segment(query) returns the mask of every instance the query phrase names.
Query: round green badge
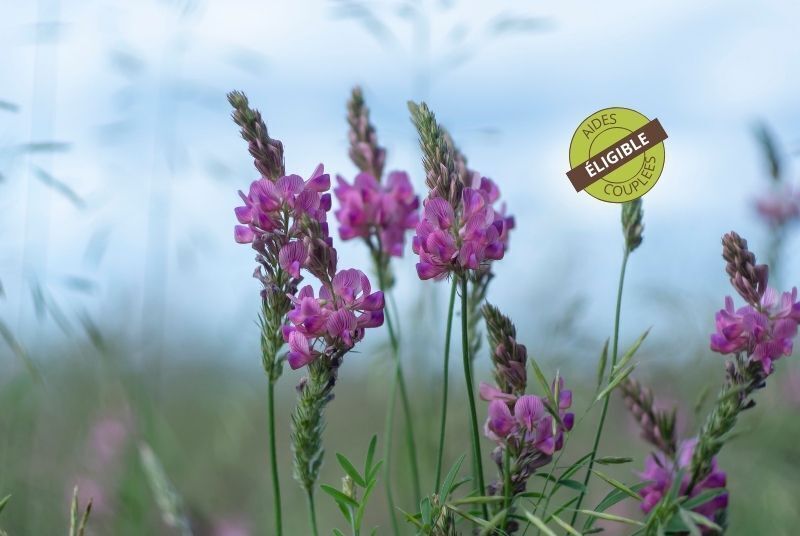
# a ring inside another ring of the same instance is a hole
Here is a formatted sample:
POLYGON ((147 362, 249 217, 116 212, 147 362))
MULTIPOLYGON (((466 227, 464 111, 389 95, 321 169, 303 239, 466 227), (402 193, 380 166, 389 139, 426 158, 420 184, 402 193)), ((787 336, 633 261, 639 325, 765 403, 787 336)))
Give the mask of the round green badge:
POLYGON ((590 195, 602 201, 617 203, 627 202, 640 197, 653 188, 662 173, 665 159, 664 140, 667 136, 657 118, 651 121, 644 115, 631 109, 615 107, 604 109, 594 113, 581 122, 572 138, 569 151, 570 170, 567 174, 577 191, 584 190, 590 195))

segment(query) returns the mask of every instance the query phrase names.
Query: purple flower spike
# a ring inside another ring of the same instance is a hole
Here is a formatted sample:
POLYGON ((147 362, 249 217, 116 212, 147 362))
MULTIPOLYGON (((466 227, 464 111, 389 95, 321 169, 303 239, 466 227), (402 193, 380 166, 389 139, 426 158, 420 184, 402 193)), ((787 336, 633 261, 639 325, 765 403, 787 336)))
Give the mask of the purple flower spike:
POLYGON ((504 206, 499 212, 492 206, 499 197, 499 189, 490 179, 477 177, 472 179, 473 183, 479 183, 479 188, 467 187, 462 190, 460 204, 455 208, 442 197, 431 197, 424 202, 423 219, 418 223, 413 243, 413 251, 421 257, 417 267, 418 276, 422 279, 440 279, 452 272, 463 270, 479 270, 492 261, 502 259, 508 246, 508 233, 514 226, 513 218, 505 216, 504 206))
MULTIPOLYGON (((643 481, 651 482, 639 492, 642 498, 641 509, 648 514, 672 487, 675 475, 679 469, 688 469, 691 464, 692 455, 697 444, 697 438, 680 442, 677 463, 669 459, 661 452, 655 453, 648 457, 645 464, 645 470, 639 474, 643 481)), ((726 487, 726 474, 717 468, 716 460, 712 460, 712 467, 710 473, 702 480, 694 485, 689 497, 694 497, 707 490, 726 487)), ((726 508, 728 503, 728 494, 724 493, 694 508, 694 511, 712 520, 717 512, 726 508)), ((686 471, 680 485, 680 495, 686 495, 691 479, 690 471, 686 471)))
POLYGON ((319 296, 315 297, 313 289, 310 285, 303 287, 292 299, 294 307, 286 316, 290 324, 283 327, 283 338, 290 346, 289 362, 293 368, 304 366, 318 357, 324 350, 334 348, 345 350, 350 349, 363 338, 366 329, 378 327, 384 323, 384 300, 382 291, 371 292, 371 284, 366 275, 355 269, 348 269, 337 272, 331 281, 333 295, 326 285, 320 289, 319 296), (318 342, 321 351, 313 350, 318 342))
POLYGON ((713 351, 723 354, 731 354, 746 353, 751 361, 760 363, 765 374, 770 375, 774 369, 774 362, 781 357, 791 355, 793 347, 793 341, 797 333, 800 320, 800 305, 797 301, 797 289, 781 294, 769 287, 764 293, 757 307, 747 305, 735 311, 732 297, 725 298, 725 308, 716 313, 716 332, 710 337, 710 346, 713 351))
POLYGON ((414 229, 418 221, 419 198, 414 194, 408 175, 404 172, 394 171, 389 174, 387 182, 383 185, 369 173, 363 172, 356 176, 353 185, 348 184, 341 176, 337 177, 338 186, 333 190, 342 207, 335 212, 339 225, 340 236, 344 241, 356 238, 370 239, 376 232, 380 242, 382 251, 388 255, 398 257, 402 256, 406 231, 414 229))

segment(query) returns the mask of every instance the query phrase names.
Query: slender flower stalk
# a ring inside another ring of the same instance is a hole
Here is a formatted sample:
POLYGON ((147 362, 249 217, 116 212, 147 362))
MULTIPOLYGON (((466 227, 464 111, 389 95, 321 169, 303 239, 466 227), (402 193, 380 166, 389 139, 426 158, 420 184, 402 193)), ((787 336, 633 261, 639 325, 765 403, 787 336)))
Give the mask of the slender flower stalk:
POLYGON ((435 489, 440 490, 443 457, 445 446, 445 437, 447 417, 449 378, 449 364, 451 341, 452 326, 453 322, 455 300, 458 287, 458 281, 453 278, 448 306, 443 363, 442 399, 439 438, 439 443, 437 455, 435 489))
MULTIPOLYGON (((472 442, 475 484, 477 484, 479 495, 485 493, 486 488, 484 482, 480 443, 480 434, 478 426, 477 413, 473 386, 472 367, 469 350, 468 311, 467 279, 463 275, 460 280, 462 325, 462 345, 463 363, 465 378, 465 385, 467 390, 471 422, 472 442)), ((486 504, 482 503, 483 518, 489 518, 486 504)))
MULTIPOLYGON (((391 272, 391 258, 402 256, 406 231, 415 228, 418 221, 419 198, 414 194, 407 174, 399 171, 390 172, 386 181, 382 183, 386 150, 378 144, 376 129, 370 121, 369 111, 360 88, 355 87, 347 104, 347 119, 349 126, 350 158, 360 171, 351 185, 342 177, 337 177, 338 185, 335 192, 341 206, 336 212, 342 240, 361 238, 369 249, 381 289, 387 294, 395 282, 391 272)), ((395 369, 391 392, 399 392, 405 423, 405 437, 415 503, 421 500, 421 491, 413 417, 402 366, 399 341, 390 313, 387 308, 385 315, 395 369)), ((394 527, 396 528, 390 466, 390 458, 394 432, 394 398, 387 405, 384 453, 384 482, 394 527)))
MULTIPOLYGON (((618 361, 618 344, 620 327, 621 307, 626 269, 629 256, 641 243, 644 228, 642 221, 643 214, 641 197, 633 201, 623 204, 621 214, 621 219, 624 241, 624 249, 619 278, 615 309, 611 370, 613 370, 618 361)), ((610 396, 605 396, 598 425, 593 442, 589 461, 583 483, 583 488, 579 496, 570 525, 574 525, 583 500, 590 481, 608 410, 610 396)))

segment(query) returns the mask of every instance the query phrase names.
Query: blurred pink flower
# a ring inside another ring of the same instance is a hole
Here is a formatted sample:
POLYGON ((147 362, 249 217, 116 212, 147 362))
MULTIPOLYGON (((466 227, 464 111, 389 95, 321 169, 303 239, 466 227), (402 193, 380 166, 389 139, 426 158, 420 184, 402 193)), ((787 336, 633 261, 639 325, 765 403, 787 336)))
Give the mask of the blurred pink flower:
POLYGON ((406 231, 414 229, 419 219, 418 212, 419 200, 414 192, 407 174, 401 171, 394 171, 389 174, 386 184, 381 184, 372 175, 363 172, 357 175, 352 186, 341 177, 337 177, 338 185, 334 191, 341 206, 335 213, 340 225, 339 230, 342 240, 348 240, 358 237, 369 239, 376 233, 380 241, 382 251, 392 256, 402 256, 406 231))
POLYGON ((250 536, 251 532, 248 523, 240 519, 222 519, 215 523, 213 531, 213 536, 250 536))
POLYGON ((797 221, 800 217, 800 193, 788 186, 777 189, 757 198, 755 202, 755 209, 759 216, 769 225, 773 227, 781 227, 789 223, 797 221))

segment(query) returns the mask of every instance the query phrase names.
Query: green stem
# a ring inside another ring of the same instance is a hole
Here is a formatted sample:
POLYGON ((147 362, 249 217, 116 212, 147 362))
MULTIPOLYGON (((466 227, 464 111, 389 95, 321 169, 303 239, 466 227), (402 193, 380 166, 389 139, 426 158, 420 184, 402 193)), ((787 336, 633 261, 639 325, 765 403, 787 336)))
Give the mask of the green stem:
POLYGON ((399 384, 400 398, 405 420, 405 435, 406 445, 408 452, 413 486, 415 497, 415 504, 419 504, 421 497, 421 490, 416 445, 413 429, 413 417, 411 411, 407 389, 399 353, 399 344, 394 332, 391 316, 385 311, 386 322, 389 333, 396 365, 395 381, 399 384))
MULTIPOLYGON (((384 452, 385 466, 385 486, 392 524, 395 534, 399 534, 399 528, 396 516, 391 483, 390 459, 393 440, 395 399, 398 387, 400 391, 400 398, 405 420, 405 435, 416 505, 421 501, 421 493, 416 446, 413 429, 413 421, 399 351, 399 342, 395 332, 389 307, 384 307, 384 313, 392 350, 392 355, 395 365, 395 374, 392 381, 391 398, 387 407, 384 452)), ((382 263, 380 257, 375 257, 375 262, 380 288, 385 289, 386 281, 382 263)))
POLYGON ((276 445, 275 420, 274 387, 274 382, 270 379, 268 383, 268 408, 270 452, 271 469, 272 477, 274 505, 275 528, 277 536, 282 536, 282 515, 280 486, 277 462, 276 445))
MULTIPOLYGON (((478 492, 480 496, 485 493, 485 487, 483 475, 480 444, 480 438, 473 385, 471 362, 469 353, 468 312, 467 280, 466 276, 461 276, 462 342, 463 363, 465 378, 465 382, 467 391, 470 410, 474 469, 473 482, 478 485, 478 492)), ((488 512, 486 504, 482 503, 482 512, 484 519, 488 519, 488 512)))
POLYGON ((448 396, 449 370, 449 363, 452 327, 453 322, 455 298, 458 285, 457 279, 454 277, 452 283, 447 315, 444 355, 443 383, 442 388, 442 404, 438 450, 436 468, 435 490, 438 492, 440 487, 445 440, 445 436, 447 416, 448 396))
POLYGON ((508 517, 510 513, 509 510, 511 506, 512 499, 511 478, 511 463, 509 450, 507 447, 504 451, 504 505, 505 513, 504 515, 505 519, 503 523, 503 528, 505 528, 508 517))
MULTIPOLYGON (((597 430, 595 436, 592 450, 583 484, 584 488, 580 493, 570 525, 574 525, 591 477, 593 467, 600 441, 609 405, 610 394, 605 397, 597 430)), ((630 251, 626 247, 622 262, 619 279, 615 315, 613 340, 612 349, 612 356, 611 371, 617 363, 618 355, 618 346, 621 306, 622 296, 627 263, 630 251)))
POLYGON ((314 536, 318 536, 316 513, 313 489, 307 489, 307 494, 309 513, 309 518, 312 534, 314 536))
POLYGON ((384 484, 393 532, 395 536, 399 535, 399 526, 396 513, 396 509, 392 489, 391 479, 392 433, 394 416, 398 382, 393 380, 390 394, 385 423, 384 444, 384 452, 383 456, 384 462, 383 468, 384 476, 384 484))

